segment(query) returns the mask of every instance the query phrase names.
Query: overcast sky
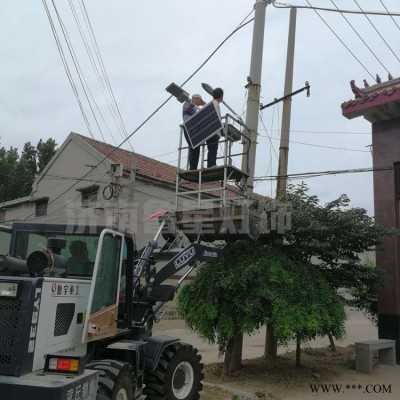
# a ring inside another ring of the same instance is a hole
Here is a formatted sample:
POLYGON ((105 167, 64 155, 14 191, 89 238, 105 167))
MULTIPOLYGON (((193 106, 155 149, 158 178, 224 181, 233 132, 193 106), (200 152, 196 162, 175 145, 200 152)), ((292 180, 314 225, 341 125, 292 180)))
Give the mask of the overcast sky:
MULTIPOLYGON (((368 147, 371 143, 371 125, 361 118, 349 121, 341 115, 341 103, 353 98, 349 83, 353 79, 362 88, 364 78, 372 85, 376 72, 387 81, 387 68, 395 78, 399 76, 400 30, 389 16, 369 16, 371 21, 389 45, 390 49, 363 15, 345 15, 354 28, 370 48, 372 53, 339 13, 320 11, 320 15, 355 55, 350 53, 313 10, 299 9, 297 15, 297 28, 293 90, 303 87, 307 80, 311 86, 311 97, 306 97, 305 92, 293 97, 288 174, 372 167, 372 158, 368 147)), ((165 89, 171 81, 181 85, 247 16, 253 17, 254 0, 205 0, 198 2, 178 0, 141 1, 123 0, 85 0, 85 7, 128 135, 136 130, 169 96, 165 89)), ((54 138, 60 146, 71 131, 90 136, 89 132, 63 66, 43 3, 38 0, 0 0, 0 146, 21 148, 28 141, 35 145, 41 139, 54 138)), ((249 71, 253 22, 234 34, 183 88, 190 93, 200 93, 207 102, 210 98, 201 86, 202 81, 224 89, 226 102, 241 115, 245 112, 246 102, 245 84, 249 71)), ((265 104, 283 95, 289 14, 289 9, 278 9, 269 4, 266 13, 261 102, 265 104)), ((118 145, 123 140, 112 119, 95 73, 89 61, 68 1, 55 0, 55 4, 76 53, 80 66, 101 114, 110 129, 102 127, 102 134, 97 128, 75 72, 73 78, 95 139, 118 145)), ((176 166, 181 104, 172 99, 132 136, 131 145, 136 152, 176 166)), ((365 207, 373 214, 372 173, 357 173, 306 179, 311 191, 325 203, 344 193, 349 195, 353 206, 365 207)), ((265 109, 261 114, 255 176, 277 175, 282 104, 265 109)), ((357 0, 364 11, 385 11, 383 4, 392 12, 400 12, 399 0, 357 0)), ((275 182, 258 182, 255 191, 274 197, 275 182)), ((334 0, 337 7, 349 10, 360 10, 354 0, 334 0)), ((313 6, 335 8, 331 0, 309 0, 313 6)), ((61 33, 51 1, 46 1, 61 38, 61 33)), ((72 0, 84 30, 80 1, 72 0)), ((290 4, 306 6, 308 0, 293 0, 290 4)), ((64 52, 68 57, 68 49, 63 41, 64 52)), ((69 58, 68 64, 73 71, 73 63, 69 58)), ((394 18, 400 27, 400 17, 394 18)))

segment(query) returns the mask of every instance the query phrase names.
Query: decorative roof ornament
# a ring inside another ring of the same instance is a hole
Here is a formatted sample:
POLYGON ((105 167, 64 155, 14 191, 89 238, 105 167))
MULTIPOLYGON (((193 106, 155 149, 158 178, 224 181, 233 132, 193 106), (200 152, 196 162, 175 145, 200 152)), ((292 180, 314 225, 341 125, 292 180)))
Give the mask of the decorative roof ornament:
POLYGON ((351 88, 353 93, 354 93, 356 99, 357 98, 366 97, 366 95, 364 93, 363 89, 358 88, 355 83, 355 80, 351 80, 350 83, 351 88))
POLYGON ((388 76, 388 80, 392 80, 393 78, 393 77, 389 71, 388 76))
POLYGON ((369 87, 369 85, 366 79, 363 79, 364 87, 367 88, 369 87))
POLYGON ((378 84, 382 83, 380 76, 377 74, 376 75, 376 83, 378 84))

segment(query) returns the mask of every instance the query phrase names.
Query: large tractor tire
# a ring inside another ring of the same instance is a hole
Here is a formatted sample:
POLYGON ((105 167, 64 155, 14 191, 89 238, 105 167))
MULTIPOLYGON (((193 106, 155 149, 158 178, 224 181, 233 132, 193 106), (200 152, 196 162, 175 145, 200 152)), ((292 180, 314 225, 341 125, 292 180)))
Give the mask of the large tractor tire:
POLYGON ((198 400, 203 386, 201 382, 204 377, 202 372, 203 366, 201 362, 201 356, 197 354, 197 349, 186 343, 179 342, 171 345, 165 349, 155 370, 146 372, 144 394, 146 394, 148 400, 198 400))
POLYGON ((98 382, 98 387, 96 399, 99 400, 134 400, 134 387, 135 381, 131 366, 127 363, 114 360, 100 360, 89 362, 84 368, 100 371, 98 382))

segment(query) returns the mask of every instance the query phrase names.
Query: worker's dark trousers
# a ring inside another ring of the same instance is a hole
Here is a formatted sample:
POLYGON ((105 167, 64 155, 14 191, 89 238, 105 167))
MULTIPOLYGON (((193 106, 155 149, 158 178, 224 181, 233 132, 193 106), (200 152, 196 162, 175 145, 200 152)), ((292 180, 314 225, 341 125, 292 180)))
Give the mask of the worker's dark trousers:
POLYGON ((218 143, 220 136, 216 134, 206 141, 208 149, 207 162, 207 169, 216 165, 216 161, 218 148, 218 143))

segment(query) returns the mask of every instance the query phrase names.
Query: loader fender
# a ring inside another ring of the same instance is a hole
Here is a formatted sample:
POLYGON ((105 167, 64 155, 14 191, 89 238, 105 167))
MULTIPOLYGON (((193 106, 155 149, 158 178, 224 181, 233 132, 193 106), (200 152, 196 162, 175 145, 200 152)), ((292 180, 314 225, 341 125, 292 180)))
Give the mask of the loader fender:
POLYGON ((146 343, 145 348, 145 369, 147 370, 154 371, 158 363, 165 348, 174 343, 178 342, 181 339, 165 335, 161 335, 159 336, 149 337, 145 339, 146 343))

